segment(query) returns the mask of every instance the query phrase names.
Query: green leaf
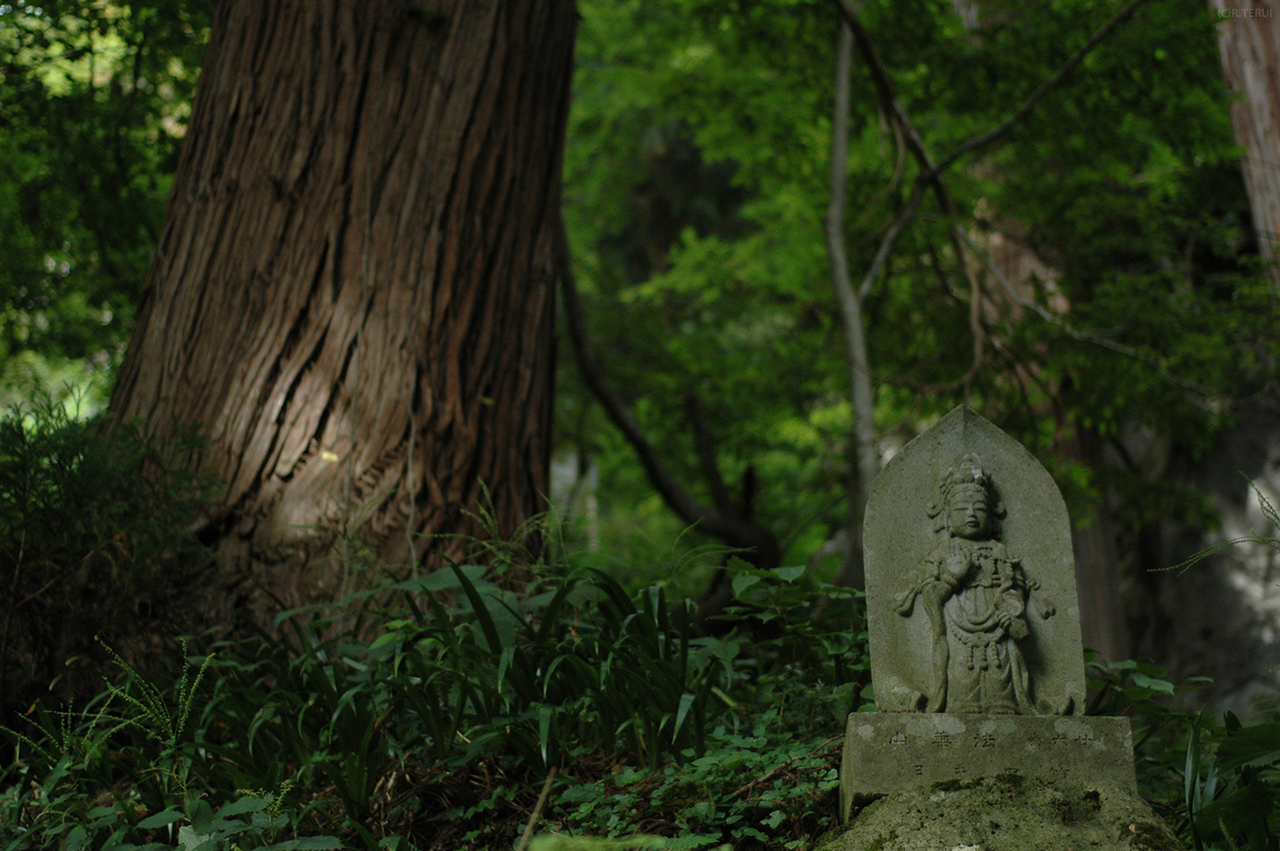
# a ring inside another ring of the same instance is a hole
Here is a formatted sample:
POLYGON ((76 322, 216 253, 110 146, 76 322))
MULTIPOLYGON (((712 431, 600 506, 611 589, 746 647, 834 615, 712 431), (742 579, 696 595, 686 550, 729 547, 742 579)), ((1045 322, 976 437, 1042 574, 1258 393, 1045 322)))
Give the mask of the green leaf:
POLYGON ((555 718, 555 714, 552 707, 544 705, 539 708, 539 740, 542 758, 544 766, 550 767, 549 757, 550 735, 555 718))
POLYGON ((80 851, 89 847, 90 837, 84 828, 77 826, 68 834, 66 841, 66 848, 70 851, 80 851))
POLYGON ((346 847, 341 841, 333 837, 307 837, 290 840, 264 847, 263 851, 337 851, 346 847))
POLYGON ((696 699, 694 694, 687 692, 681 695, 673 729, 671 736, 672 741, 676 740, 688 714, 693 707, 696 699))
POLYGON ((1172 683, 1161 679, 1157 679, 1135 671, 1132 675, 1132 679, 1135 685, 1158 692, 1171 695, 1174 693, 1174 687, 1172 683))
POLYGON ((732 581, 732 587, 735 597, 740 598, 745 591, 760 582, 761 578, 757 575, 742 574, 734 577, 732 581))
POLYGON ((154 829, 172 824, 187 817, 180 811, 173 809, 168 809, 164 811, 150 816, 142 820, 138 823, 138 827, 145 829, 154 829))
POLYGON ((1218 753, 1221 770, 1228 770, 1248 766, 1268 765, 1280 761, 1280 722, 1269 722, 1241 728, 1237 731, 1229 734, 1220 744, 1218 753))
POLYGON ((263 811, 270 807, 275 798, 270 797, 263 797, 251 795, 244 795, 238 799, 225 805, 217 811, 217 818, 223 819, 246 813, 263 811))
POLYGON ((499 655, 502 651, 502 644, 499 633, 487 604, 480 594, 472 580, 457 565, 449 565, 457 580, 471 604, 474 617, 479 624, 492 653, 499 655))
POLYGON ((214 851, 215 843, 213 837, 196 831, 191 825, 180 827, 178 836, 179 842, 184 851, 214 851))
POLYGON ((214 818, 214 814, 209 804, 203 799, 198 799, 189 808, 189 817, 191 829, 195 834, 206 834, 211 831, 214 818))

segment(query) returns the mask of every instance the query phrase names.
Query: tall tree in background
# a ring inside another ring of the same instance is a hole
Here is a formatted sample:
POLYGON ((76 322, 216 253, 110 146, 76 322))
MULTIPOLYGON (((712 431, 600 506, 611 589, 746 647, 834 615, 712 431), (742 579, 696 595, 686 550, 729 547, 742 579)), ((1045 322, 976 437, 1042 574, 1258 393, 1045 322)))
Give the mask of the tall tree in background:
POLYGON ((1273 281, 1280 281, 1280 203, 1280 26, 1275 15, 1280 4, 1270 0, 1247 0, 1241 3, 1213 0, 1212 7, 1222 19, 1217 32, 1224 75, 1230 88, 1240 96, 1230 109, 1235 138, 1243 150, 1242 165, 1261 257, 1271 265, 1269 273, 1273 281))
MULTIPOLYGON (((1211 19, 1202 2, 1027 5, 1016 0, 982 2, 977 16, 960 16, 948 1, 905 12, 892 2, 857 5, 865 33, 849 72, 835 75, 848 83, 847 165, 834 168, 843 201, 829 187, 832 140, 846 120, 831 116, 836 7, 830 0, 761 2, 745 12, 736 4, 706 0, 641 7, 585 0, 567 177, 569 230, 591 334, 616 353, 606 366, 658 457, 709 504, 722 482, 753 476, 753 522, 775 534, 784 565, 828 559, 849 517, 850 469, 861 461, 851 442, 886 457, 956 402, 969 402, 1029 446, 1054 472, 1076 517, 1081 571, 1100 598, 1090 640, 1114 659, 1124 655, 1124 620, 1118 604, 1133 556, 1114 541, 1156 517, 1199 517, 1195 499, 1114 458, 1137 459, 1139 429, 1199 452, 1230 414, 1230 401, 1269 380, 1274 296, 1247 269, 1249 252, 1240 225, 1247 217, 1211 19), (832 197, 843 224, 828 212, 828 243, 839 242, 863 303, 867 353, 862 365, 845 364, 824 251, 822 201, 832 197), (673 127, 710 170, 728 174, 741 200, 667 178, 673 127), (685 210, 663 202, 667 183, 702 202, 672 228, 646 228, 653 209, 685 210), (697 422, 683 402, 692 395, 710 415, 697 422), (874 426, 852 442, 854 424, 874 426), (871 393, 849 392, 868 377, 871 393)), ((611 434, 581 428, 578 445, 597 443, 606 526, 610 503, 638 477, 617 463, 619 443, 611 434)), ((577 396, 564 412, 587 423, 577 396)))
POLYGON ((237 569, 268 570, 259 578, 288 603, 333 594, 349 564, 317 568, 315 556, 338 535, 357 535, 381 557, 397 561, 458 544, 449 535, 476 531, 473 516, 490 510, 501 533, 511 534, 536 510, 547 487, 553 365, 553 244, 576 15, 572 1, 511 0, 499 3, 314 0, 264 4, 226 0, 215 15, 189 130, 143 306, 110 404, 116 419, 142 418, 149 432, 163 437, 182 427, 203 428, 209 446, 200 465, 227 482, 220 509, 203 530, 237 569))

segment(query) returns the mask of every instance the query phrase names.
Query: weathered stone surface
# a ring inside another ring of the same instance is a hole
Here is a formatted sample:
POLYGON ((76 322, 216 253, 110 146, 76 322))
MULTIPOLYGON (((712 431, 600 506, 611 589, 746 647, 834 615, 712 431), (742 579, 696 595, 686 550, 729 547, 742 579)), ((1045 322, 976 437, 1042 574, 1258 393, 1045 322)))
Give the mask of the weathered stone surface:
POLYGON ((1065 505, 1050 475, 1024 447, 967 407, 960 406, 901 450, 876 480, 864 517, 864 544, 872 679, 878 707, 883 711, 945 711, 1048 715, 1083 712, 1085 685, 1071 538, 1065 505))
POLYGON ((1104 781, 1085 783, 1049 782, 1020 775, 1004 774, 967 781, 953 781, 916 787, 884 797, 861 811, 852 823, 820 840, 814 851, 1065 851, 1069 849, 1099 851, 1181 851, 1183 845, 1129 786, 1104 781))
MULTIPOLYGON (((902 449, 887 466, 873 488, 863 523, 872 679, 879 713, 855 713, 848 720, 841 773, 842 816, 876 795, 907 794, 940 781, 952 784, 999 776, 1028 783, 1028 789, 1101 781, 1132 791, 1136 788, 1130 727, 1127 718, 1084 718, 1085 682, 1071 536, 1064 501, 1048 473, 1024 447, 963 405, 902 449)), ((905 837, 914 827, 898 825, 896 835, 905 837)), ((1065 848, 1061 837, 1042 847, 1065 848)))
POLYGON ((1131 729, 1128 718, 1086 718, 1070 716, 963 715, 945 713, 854 713, 849 716, 841 769, 841 819, 848 820, 852 808, 875 796, 916 786, 1007 774, 1060 783, 1107 781, 1133 790, 1136 785, 1131 729))

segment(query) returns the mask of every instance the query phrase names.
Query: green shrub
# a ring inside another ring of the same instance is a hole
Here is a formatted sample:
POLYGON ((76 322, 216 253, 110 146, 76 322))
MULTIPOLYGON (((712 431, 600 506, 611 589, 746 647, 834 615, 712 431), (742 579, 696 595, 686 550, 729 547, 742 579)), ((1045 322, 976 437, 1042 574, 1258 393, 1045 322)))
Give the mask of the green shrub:
POLYGON ((770 709, 759 714, 741 715, 709 732, 706 753, 683 764, 669 763, 656 768, 624 766, 601 777, 565 777, 558 788, 548 817, 569 835, 627 837, 641 824, 647 831, 660 832, 677 841, 666 847, 715 848, 726 842, 735 848, 803 848, 836 823, 838 802, 838 761, 843 739, 842 729, 814 722, 823 716, 800 716, 802 723, 787 723, 784 710, 770 709))
MULTIPOLYGON (((1186 719, 1180 765, 1170 758, 1181 778, 1179 823, 1185 840, 1198 851, 1245 848, 1272 851, 1280 850, 1280 725, 1273 705, 1266 719, 1244 726, 1234 713, 1225 713, 1221 724, 1201 713, 1186 719)), ((1280 551, 1280 538, 1254 532, 1247 536, 1225 541, 1201 551, 1172 569, 1182 572, 1221 550, 1244 543, 1255 543, 1280 551)), ((1273 526, 1280 527, 1280 513, 1256 485, 1249 481, 1258 499, 1262 513, 1273 526)))
MULTIPOLYGON (((334 607, 311 607, 282 614, 277 632, 207 644, 205 655, 166 654, 168 670, 141 674, 117 658, 118 676, 80 711, 54 712, 39 702, 15 743, 17 758, 0 781, 0 849, 44 848, 361 848, 434 851, 509 848, 532 823, 535 848, 802 849, 836 824, 839 755, 846 713, 872 708, 861 594, 817 583, 799 567, 762 571, 732 558, 727 566, 735 596, 713 636, 696 634, 687 602, 671 602, 659 585, 630 594, 611 576, 585 568, 560 576, 542 569, 517 593, 502 573, 466 564, 417 579, 385 582, 334 607)), ((1091 712, 1133 718, 1140 786, 1195 849, 1275 848, 1280 817, 1280 723, 1242 726, 1230 715, 1222 726, 1172 709, 1173 686, 1162 669, 1140 662, 1090 661, 1091 712)))
POLYGON ((52 713, 39 708, 36 718, 39 737, 10 731, 17 741, 18 756, 6 774, 6 792, 0 800, 0 847, 7 851, 53 847, 78 849, 171 849, 216 851, 230 848, 315 849, 339 849, 345 846, 334 837, 290 838, 275 842, 284 831, 295 832, 299 813, 285 805, 290 783, 281 784, 278 791, 211 788, 211 761, 199 715, 193 717, 212 658, 208 657, 193 671, 184 654, 177 681, 161 687, 145 679, 116 656, 123 674, 82 713, 52 713), (215 810, 211 800, 222 804, 215 810))
POLYGON ((212 493, 210 481, 181 471, 130 427, 121 427, 108 434, 98 423, 73 420, 62 405, 39 399, 26 410, 12 408, 0 421, 0 602, 0 719, 10 722, 49 689, 54 678, 55 699, 87 699, 101 687, 90 661, 101 667, 107 659, 93 642, 98 635, 133 658, 159 635, 172 634, 192 626, 193 599, 209 576, 210 560, 189 530, 212 493), (68 658, 79 663, 64 668, 68 658))
POLYGON ((860 614, 845 599, 818 622, 810 616, 820 593, 855 595, 810 585, 802 570, 762 572, 734 563, 744 601, 726 614, 728 633, 720 638, 691 634, 685 603, 672 605, 657 586, 629 596, 614 579, 593 570, 543 577, 518 594, 490 582, 479 566, 465 565, 410 581, 388 583, 352 598, 341 618, 313 609, 285 613, 286 634, 212 644, 209 653, 158 676, 144 676, 123 665, 109 689, 78 713, 35 712, 42 732, 25 734, 5 782, 0 834, 15 850, 74 836, 95 847, 172 847, 184 836, 216 834, 245 848, 269 842, 319 842, 336 835, 352 847, 507 848, 522 828, 548 774, 555 772, 546 817, 567 832, 630 838, 640 826, 669 840, 649 847, 704 847, 724 841, 759 845, 763 835, 785 836, 790 847, 834 817, 835 761, 843 716, 865 689, 865 637, 854 630, 860 614), (771 637, 752 643, 738 625, 758 630, 770 624, 771 637))
POLYGON ((325 637, 333 622, 307 618, 311 611, 296 611, 285 618, 294 636, 288 640, 263 638, 241 645, 239 660, 219 669, 220 721, 241 734, 224 758, 235 780, 282 781, 270 765, 284 754, 332 785, 354 819, 367 815, 373 788, 385 769, 411 752, 421 762, 454 764, 510 756, 544 771, 583 749, 625 753, 651 766, 686 753, 701 755, 712 720, 730 706, 741 640, 695 637, 677 627, 662 589, 650 588, 633 598, 604 573, 583 571, 555 581, 547 590, 522 597, 483 579, 483 568, 468 565, 365 592, 361 597, 384 605, 388 589, 401 595, 405 607, 396 615, 368 608, 341 634, 325 637), (270 706, 257 704, 264 680, 272 683, 270 706), (455 593, 456 606, 447 609, 438 595, 455 593), (353 636, 372 633, 372 641, 358 642, 353 636))

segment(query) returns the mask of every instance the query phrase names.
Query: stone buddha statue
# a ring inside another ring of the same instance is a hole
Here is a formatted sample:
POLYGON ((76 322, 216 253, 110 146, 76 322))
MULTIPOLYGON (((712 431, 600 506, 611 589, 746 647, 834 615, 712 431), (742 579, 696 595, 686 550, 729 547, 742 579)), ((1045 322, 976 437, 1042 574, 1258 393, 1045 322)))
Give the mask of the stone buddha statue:
MULTIPOLYGON (((1052 708, 1037 706, 1031 699, 1031 684, 1020 644, 1030 634, 1025 616, 1034 583, 1029 583, 1020 560, 1009 553, 1001 540, 1000 523, 1006 512, 990 476, 981 469, 977 456, 967 455, 950 468, 941 480, 937 499, 928 510, 942 541, 926 558, 908 589, 896 597, 896 610, 902 617, 910 616, 918 600, 927 617, 932 636, 932 680, 925 707, 926 712, 1002 714, 1060 714, 1052 708)), ((1054 614, 1050 605, 1040 603, 1042 617, 1054 614)))

